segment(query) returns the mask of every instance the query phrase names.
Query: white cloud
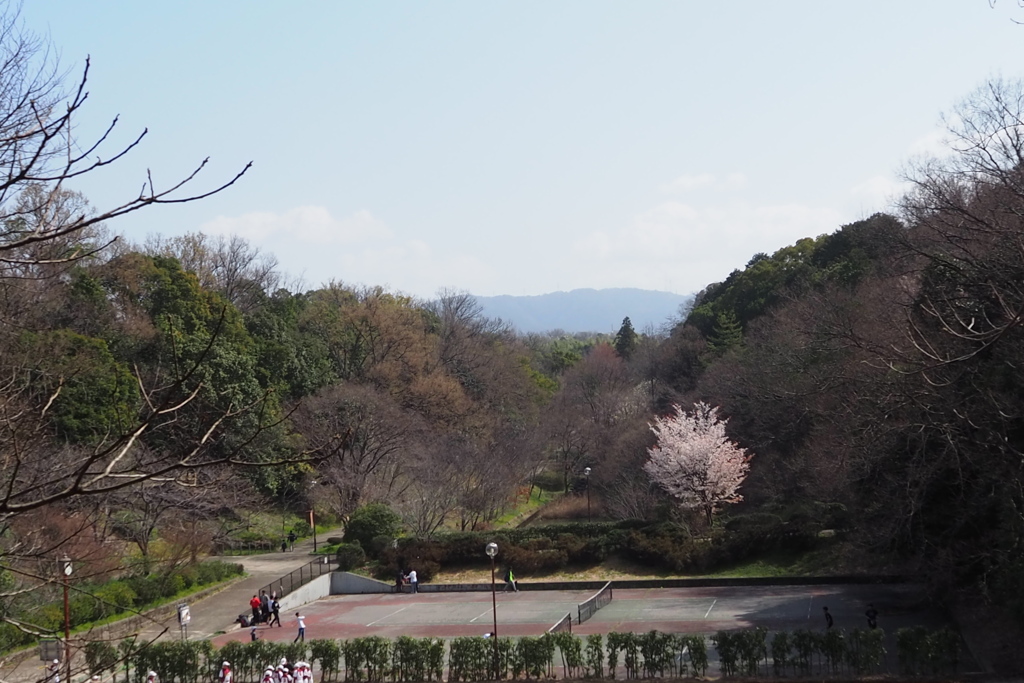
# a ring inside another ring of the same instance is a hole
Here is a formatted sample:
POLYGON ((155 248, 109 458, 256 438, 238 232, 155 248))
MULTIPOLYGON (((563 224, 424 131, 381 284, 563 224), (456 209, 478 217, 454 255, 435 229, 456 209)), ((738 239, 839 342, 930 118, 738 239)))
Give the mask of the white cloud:
POLYGON ((269 212, 251 212, 235 217, 220 216, 202 225, 200 230, 211 234, 238 235, 258 244, 283 236, 303 242, 319 245, 332 245, 353 244, 392 238, 389 227, 366 210, 360 210, 342 219, 335 219, 326 208, 321 206, 300 206, 280 214, 269 212))
POLYGON ((461 288, 495 279, 495 267, 447 245, 434 245, 417 237, 402 238, 368 210, 360 210, 340 219, 332 216, 329 210, 320 206, 300 206, 282 213, 253 212, 234 217, 220 216, 200 226, 203 232, 218 235, 238 235, 276 257, 283 272, 301 279, 305 286, 315 288, 333 280, 355 285, 381 286, 423 297, 431 297, 441 287, 461 288))
POLYGON ((854 202, 859 205, 861 212, 871 212, 888 210, 896 200, 910 189, 909 183, 884 175, 876 175, 856 185, 850 189, 850 195, 854 202))
POLYGON ((697 190, 732 190, 744 187, 746 183, 746 177, 741 173, 732 173, 720 177, 710 173, 700 173, 698 174, 684 174, 661 186, 661 191, 670 194, 682 193, 697 190))
POLYGON ((908 151, 911 156, 941 157, 947 155, 950 150, 950 133, 944 128, 935 128, 912 142, 908 151))
POLYGON ((741 203, 722 205, 699 206, 670 200, 636 216, 629 225, 616 232, 596 232, 574 243, 573 256, 589 268, 613 270, 633 286, 664 290, 667 278, 671 278, 674 291, 687 292, 699 290, 709 283, 722 280, 734 269, 741 268, 757 252, 771 253, 800 239, 834 231, 842 222, 842 216, 838 210, 794 204, 751 206, 741 203))

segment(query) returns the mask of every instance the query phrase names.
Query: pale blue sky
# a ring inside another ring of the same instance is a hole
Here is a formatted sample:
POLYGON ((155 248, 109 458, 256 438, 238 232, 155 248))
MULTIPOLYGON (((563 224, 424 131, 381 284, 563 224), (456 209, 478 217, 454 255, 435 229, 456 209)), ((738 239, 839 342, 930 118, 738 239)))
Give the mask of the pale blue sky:
POLYGON ((280 258, 282 269, 313 287, 328 279, 382 286, 429 298, 442 286, 481 294, 535 294, 581 287, 634 287, 688 293, 725 277, 759 251, 770 251, 886 208, 901 166, 912 154, 935 147, 940 114, 991 76, 1021 77, 1024 57, 1024 11, 1008 0, 992 8, 986 0, 901 0, 736 2, 576 1, 340 2, 25 0, 22 15, 29 28, 47 34, 75 72, 91 54, 90 99, 78 131, 88 137, 119 113, 121 142, 148 126, 148 140, 128 160, 78 186, 101 208, 136 193, 150 167, 157 182, 171 182, 207 155, 213 159, 203 181, 213 186, 252 159, 255 167, 235 188, 199 204, 142 211, 111 226, 135 239, 194 231, 238 233, 280 258))

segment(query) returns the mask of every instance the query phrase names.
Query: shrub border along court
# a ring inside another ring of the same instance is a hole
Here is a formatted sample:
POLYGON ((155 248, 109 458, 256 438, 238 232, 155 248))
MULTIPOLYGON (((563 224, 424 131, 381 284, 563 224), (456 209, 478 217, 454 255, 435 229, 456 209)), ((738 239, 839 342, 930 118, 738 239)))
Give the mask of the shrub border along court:
MULTIPOLYGON (((820 632, 805 630, 769 634, 764 628, 719 632, 710 636, 670 634, 653 631, 642 634, 612 632, 581 637, 565 632, 518 638, 457 637, 447 642, 447 681, 555 678, 558 663, 565 678, 641 678, 705 676, 709 668, 708 640, 716 647, 722 676, 766 677, 791 675, 848 677, 881 673, 885 663, 884 636, 882 629, 820 632), (494 671, 495 649, 498 655, 498 669, 494 671)), ((162 683, 215 683, 221 660, 232 663, 236 683, 257 683, 265 667, 286 658, 290 662, 309 661, 319 668, 324 682, 409 683, 444 680, 446 643, 443 639, 402 637, 392 641, 379 635, 343 641, 313 640, 308 643, 231 642, 216 651, 209 641, 164 642, 139 646, 135 640, 124 640, 118 648, 107 642, 96 643, 86 654, 92 674, 114 673, 113 682, 144 683, 147 671, 156 671, 162 683), (123 668, 115 662, 128 662, 123 668)), ((959 635, 950 629, 933 630, 918 627, 897 630, 899 673, 910 676, 955 675, 960 663, 961 645, 959 635)))
POLYGON ((523 577, 557 571, 569 566, 591 566, 614 556, 629 557, 651 567, 677 572, 702 573, 744 561, 771 552, 803 552, 811 550, 828 541, 819 537, 820 530, 843 525, 841 514, 831 511, 817 518, 794 514, 788 515, 754 514, 733 518, 726 526, 713 528, 706 537, 693 536, 684 528, 669 522, 654 523, 631 520, 616 522, 556 524, 474 532, 441 533, 428 538, 402 538, 380 537, 362 546, 369 558, 376 561, 375 576, 389 581, 397 571, 414 562, 422 582, 429 582, 440 569, 482 566, 486 564, 481 548, 493 540, 501 547, 501 563, 513 565, 518 575, 523 577))

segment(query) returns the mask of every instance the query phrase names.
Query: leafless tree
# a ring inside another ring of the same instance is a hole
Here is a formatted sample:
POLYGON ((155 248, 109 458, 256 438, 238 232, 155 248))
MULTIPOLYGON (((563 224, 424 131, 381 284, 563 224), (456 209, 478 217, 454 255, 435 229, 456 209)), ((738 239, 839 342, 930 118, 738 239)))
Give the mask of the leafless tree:
POLYGON ((177 258, 184 269, 195 274, 204 288, 219 292, 238 309, 244 312, 250 312, 256 308, 264 296, 272 293, 282 280, 277 270, 277 258, 270 254, 262 253, 241 236, 211 238, 203 233, 188 233, 184 235, 171 237, 153 236, 148 239, 143 248, 148 253, 177 258))
MULTIPOLYGON (((256 419, 257 428, 229 446, 216 444, 226 427, 244 414, 259 414, 265 404, 260 400, 206 412, 197 432, 176 434, 165 449, 141 448, 142 441, 154 434, 175 432, 177 416, 202 400, 202 386, 193 381, 203 360, 180 365, 172 378, 138 380, 142 404, 138 413, 124 416, 123 422, 87 445, 64 444, 53 440, 49 417, 67 382, 57 376, 53 390, 39 397, 32 364, 15 362, 10 333, 30 321, 25 313, 46 294, 45 282, 60 276, 81 259, 97 254, 113 241, 101 230, 104 224, 147 207, 193 202, 228 188, 246 172, 248 165, 227 181, 206 189, 192 190, 207 161, 200 162, 191 173, 167 186, 157 186, 149 175, 117 205, 94 209, 67 186, 73 181, 105 168, 134 151, 147 133, 143 131, 125 146, 111 146, 117 118, 95 140, 76 139, 75 126, 88 98, 89 61, 70 87, 50 45, 24 29, 15 7, 5 2, 0 8, 0 296, 4 315, 0 338, 0 576, 15 577, 13 584, 0 580, 0 604, 18 595, 33 595, 54 582, 53 558, 97 536, 92 533, 103 499, 162 480, 185 482, 191 473, 220 465, 252 466, 244 451, 269 419, 256 419)), ((18 622, 18 628, 39 632, 31 623, 18 622)), ((74 548, 77 558, 85 557, 85 549, 74 548)), ((0 610, 0 620, 9 621, 7 613, 0 610)), ((118 556, 106 548, 107 558, 118 556)))
POLYGON ((349 515, 363 502, 368 487, 373 486, 380 497, 398 484, 405 462, 412 456, 423 427, 417 416, 401 409, 388 395, 372 387, 346 384, 332 386, 306 401, 297 409, 293 417, 296 427, 313 450, 330 447, 332 453, 319 464, 316 481, 335 492, 330 499, 334 513, 342 517, 349 515))

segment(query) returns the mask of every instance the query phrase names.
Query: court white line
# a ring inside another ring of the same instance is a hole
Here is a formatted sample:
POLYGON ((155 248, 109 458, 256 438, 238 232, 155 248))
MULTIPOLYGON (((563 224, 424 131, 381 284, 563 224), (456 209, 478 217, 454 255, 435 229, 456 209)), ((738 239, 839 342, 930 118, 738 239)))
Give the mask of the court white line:
POLYGON ((714 599, 711 605, 707 611, 704 618, 707 619, 710 613, 717 602, 717 599, 714 599))
POLYGON ((366 627, 372 626, 408 608, 410 606, 405 606, 398 610, 366 625, 366 627))
POLYGON ((489 609, 488 610, 474 618, 469 622, 471 623, 475 622, 478 619, 491 613, 492 611, 493 610, 489 609))

